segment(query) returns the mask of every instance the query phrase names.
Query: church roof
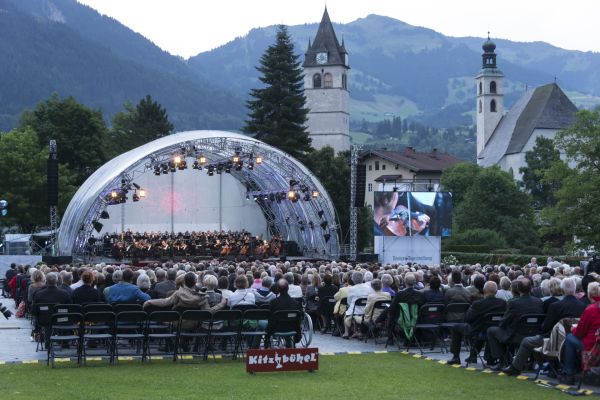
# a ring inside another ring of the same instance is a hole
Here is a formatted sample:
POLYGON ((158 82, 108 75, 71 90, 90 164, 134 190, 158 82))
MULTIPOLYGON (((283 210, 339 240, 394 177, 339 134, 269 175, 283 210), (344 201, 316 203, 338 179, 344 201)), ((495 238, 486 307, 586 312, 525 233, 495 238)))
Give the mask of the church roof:
POLYGON ((481 166, 488 166, 497 164, 504 155, 513 154, 522 152, 525 146, 536 129, 546 129, 561 130, 574 125, 577 108, 555 82, 526 91, 523 95, 514 105, 507 114, 503 116, 498 125, 479 156, 481 166))
POLYGON ((322 66, 316 63, 316 54, 322 52, 328 52, 328 62, 324 65, 344 65, 345 61, 344 54, 347 53, 343 45, 342 46, 338 41, 326 7, 318 29, 317 34, 311 45, 309 42, 309 47, 305 55, 304 67, 317 66, 322 66))
POLYGON ((430 152, 418 152, 410 147, 406 147, 403 152, 396 152, 384 150, 372 150, 365 153, 361 156, 361 162, 371 156, 376 156, 387 160, 391 162, 402 166, 414 172, 440 172, 454 165, 463 161, 451 155, 437 151, 435 148, 430 152))

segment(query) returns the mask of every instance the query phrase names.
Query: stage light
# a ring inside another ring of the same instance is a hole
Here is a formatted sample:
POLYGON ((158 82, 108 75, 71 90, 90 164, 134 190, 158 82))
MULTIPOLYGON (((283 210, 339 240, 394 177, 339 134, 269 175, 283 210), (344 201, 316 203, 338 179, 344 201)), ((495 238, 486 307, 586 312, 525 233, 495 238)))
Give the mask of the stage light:
POLYGON ((160 166, 159 167, 158 165, 154 167, 154 175, 158 176, 161 175, 161 171, 160 166))
POLYGON ((314 225, 312 221, 309 221, 309 225, 310 229, 314 229, 314 225))
POLYGON ((293 200, 296 196, 297 195, 295 191, 290 190, 287 195, 288 199, 293 200))
POLYGON ((321 209, 318 213, 319 218, 321 218, 322 220, 324 213, 323 209, 322 211, 321 209))
POLYGON ((328 222, 326 221, 322 221, 320 225, 322 229, 326 229, 328 225, 328 222))
POLYGON ((249 194, 246 194, 246 200, 250 200, 250 198, 249 194))
POLYGON ((292 178, 289 182, 290 187, 293 187, 299 184, 299 181, 293 179, 292 178))
POLYGON ((331 237, 332 236, 328 233, 322 236, 324 237, 326 243, 328 243, 331 237))
POLYGON ((313 192, 312 190, 312 198, 316 199, 317 198, 319 197, 320 193, 318 191, 314 190, 313 192))
POLYGON ((101 212, 100 217, 102 219, 109 219, 110 217, 109 213, 105 210, 101 212))
POLYGON ((207 171, 208 176, 213 176, 214 172, 214 167, 212 166, 208 166, 207 171))
POLYGON ((103 227, 103 224, 97 221, 93 221, 92 224, 94 229, 99 233, 100 233, 103 227))
POLYGON ((236 156, 235 154, 232 158, 232 162, 235 163, 239 163, 241 159, 240 160, 240 156, 236 154, 236 156))
POLYGON ((311 196, 310 193, 305 193, 303 198, 305 202, 306 201, 310 201, 311 200, 311 196))
POLYGON ((269 196, 268 195, 264 195, 263 198, 263 200, 267 201, 268 199, 269 201, 269 196))
POLYGON ((222 164, 218 164, 217 167, 217 174, 221 174, 223 169, 223 165, 222 164))
POLYGON ((118 195, 119 195, 117 191, 113 190, 112 192, 111 190, 110 197, 113 199, 117 199, 118 195))
POLYGON ((254 195, 253 197, 254 201, 258 201, 258 196, 254 195))
POLYGON ((140 189, 140 186, 137 184, 133 182, 132 181, 132 185, 137 189, 140 189))
POLYGON ((180 156, 175 156, 173 160, 176 165, 180 163, 181 163, 182 159, 180 156))
POLYGON ((254 164, 255 163, 251 162, 248 164, 248 168, 249 170, 253 170, 254 166, 254 164))
POLYGON ((236 164, 235 169, 236 171, 240 171, 241 170, 243 166, 243 162, 241 160, 240 162, 236 164))
POLYGON ((257 156, 255 160, 256 160, 256 164, 260 165, 261 163, 262 165, 263 159, 261 156, 257 156))
POLYGON ((201 164, 205 164, 207 162, 207 158, 205 156, 201 155, 198 159, 199 163, 201 164))
POLYGON ((123 196, 119 198, 118 203, 127 203, 125 202, 129 199, 128 198, 127 196, 123 196))
POLYGON ((169 168, 167 164, 163 164, 161 165, 162 173, 163 174, 168 174, 169 170, 169 168))
POLYGON ((199 162, 197 160, 195 161, 194 162, 192 166, 193 169, 198 169, 202 167, 199 166, 199 162))
POLYGON ((144 189, 140 188, 138 192, 139 197, 141 198, 145 198, 146 196, 146 191, 144 189))
POLYGON ((138 202, 140 199, 139 195, 136 193, 134 193, 132 197, 133 202, 138 202))
POLYGON ((231 167, 232 167, 231 163, 227 163, 225 167, 225 172, 227 173, 231 173, 231 167))
POLYGON ((183 160, 178 163, 177 162, 177 167, 179 170, 183 170, 187 169, 187 164, 186 160, 183 160))
POLYGON ((176 163, 174 161, 170 161, 169 164, 169 171, 172 172, 176 172, 177 168, 176 170, 176 163))

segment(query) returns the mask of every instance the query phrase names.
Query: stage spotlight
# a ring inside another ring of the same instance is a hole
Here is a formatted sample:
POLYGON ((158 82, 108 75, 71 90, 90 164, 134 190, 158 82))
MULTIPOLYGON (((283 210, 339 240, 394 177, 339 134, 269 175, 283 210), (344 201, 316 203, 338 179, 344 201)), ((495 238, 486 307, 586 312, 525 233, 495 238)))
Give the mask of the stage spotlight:
POLYGON ((110 195, 111 199, 116 200, 119 195, 117 191, 113 190, 114 191, 111 191, 110 195))
POLYGON ((195 161, 194 162, 192 166, 193 169, 198 169, 200 168, 199 163, 197 160, 195 161))
POLYGON ((227 163, 225 166, 225 173, 231 173, 231 169, 232 165, 231 163, 227 163))
POLYGON ((109 213, 105 210, 100 214, 100 218, 103 219, 109 219, 110 217, 109 213))
POLYGON ((241 159, 239 155, 238 156, 237 154, 232 157, 232 162, 235 163, 239 163, 241 159))
POLYGON ((269 196, 269 200, 272 202, 275 201, 275 194, 271 193, 269 196))
POLYGON ((246 200, 250 200, 250 198, 249 194, 246 194, 246 200))
POLYGON ((118 203, 126 203, 126 202, 128 199, 128 197, 123 195, 123 196, 120 197, 118 201, 118 203))
POLYGON ((205 164, 207 162, 207 158, 205 156, 201 155, 198 159, 199 163, 201 164, 205 164))
POLYGON ((258 201, 258 196, 254 195, 253 197, 254 201, 258 201))
POLYGON ((299 184, 299 181, 293 179, 292 178, 289 182, 290 187, 293 187, 299 184))
POLYGON ((310 228, 310 229, 314 229, 314 223, 311 221, 309 221, 309 224, 308 224, 310 228))
POLYGON ((319 218, 321 218, 322 220, 324 213, 323 209, 322 211, 321 209, 318 213, 319 218))
POLYGON ((255 160, 258 165, 262 164, 263 160, 264 159, 260 156, 257 156, 255 160))
POLYGON ((235 165, 235 169, 236 171, 240 171, 241 170, 243 166, 243 162, 240 161, 240 162, 235 165))
POLYGON ((306 201, 310 201, 311 200, 311 196, 310 193, 305 193, 303 198, 305 202, 306 201))
POLYGON ((223 170, 223 166, 222 164, 218 164, 217 167, 217 174, 221 174, 223 170))
POLYGON ((134 193, 132 197, 133 202, 138 202, 140 199, 139 195, 136 193, 134 193))
POLYGON ((103 227, 103 224, 97 221, 93 221, 93 223, 92 224, 94 229, 99 233, 100 233, 103 227))
POLYGON ((264 198, 262 199, 266 201, 269 200, 269 196, 265 194, 263 197, 264 198))
POLYGON ((248 167, 249 170, 253 170, 254 166, 254 163, 253 162, 249 162, 248 167))
POLYGON ((327 221, 323 221, 322 223, 321 221, 320 227, 321 225, 322 229, 326 229, 328 225, 328 222, 327 221))
POLYGON ((214 172, 214 167, 212 166, 208 166, 207 171, 208 176, 213 176, 214 172))
POLYGON ((158 176, 161 175, 161 171, 160 166, 159 167, 158 165, 154 167, 154 175, 158 176))
POLYGON ((183 170, 187 169, 187 164, 186 160, 181 160, 178 164, 177 162, 177 167, 179 170, 183 170))
POLYGON ((182 160, 181 156, 175 156, 173 160, 173 161, 176 165, 180 164, 182 160))
POLYGON ((161 166, 162 174, 168 174, 169 170, 169 168, 167 164, 162 164, 161 166))
POLYGON ((328 233, 322 236, 324 237, 326 243, 328 243, 331 237, 332 236, 328 233))
POLYGON ((318 191, 314 190, 313 192, 312 190, 312 197, 315 199, 319 197, 320 193, 318 191))
POLYGON ((177 168, 176 170, 176 163, 174 161, 170 161, 169 164, 169 171, 172 172, 176 172, 177 168))
POLYGON ((133 182, 132 181, 132 185, 137 189, 140 189, 140 186, 137 184, 133 182))
POLYGON ((292 200, 296 198, 297 194, 295 191, 291 190, 289 192, 288 190, 287 196, 289 200, 292 200))
POLYGON ((140 198, 145 198, 146 196, 146 191, 143 189, 141 187, 138 191, 138 194, 140 198))

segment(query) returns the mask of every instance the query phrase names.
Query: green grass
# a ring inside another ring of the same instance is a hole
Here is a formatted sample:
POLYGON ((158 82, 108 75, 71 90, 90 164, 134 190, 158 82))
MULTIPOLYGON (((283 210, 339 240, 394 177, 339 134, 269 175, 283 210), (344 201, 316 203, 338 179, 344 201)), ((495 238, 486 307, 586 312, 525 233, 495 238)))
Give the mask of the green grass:
POLYGON ((397 353, 385 354, 320 356, 320 370, 314 373, 302 372, 246 374, 244 363, 224 360, 211 361, 194 364, 174 364, 166 362, 154 362, 150 365, 137 362, 122 363, 118 366, 92 366, 77 368, 61 365, 55 369, 40 365, 10 365, 0 366, 0 392, 5 399, 144 399, 252 399, 376 399, 511 399, 565 399, 569 396, 553 389, 538 387, 535 383, 519 381, 514 378, 491 375, 443 366, 433 361, 428 361, 397 353))

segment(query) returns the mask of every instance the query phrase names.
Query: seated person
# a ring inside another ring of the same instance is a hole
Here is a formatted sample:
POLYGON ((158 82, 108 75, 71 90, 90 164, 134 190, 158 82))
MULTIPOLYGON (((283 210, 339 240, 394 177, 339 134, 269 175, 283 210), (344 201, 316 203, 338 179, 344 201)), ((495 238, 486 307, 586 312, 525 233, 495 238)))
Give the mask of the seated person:
MULTIPOLYGON (((476 338, 480 335, 485 327, 485 322, 484 318, 486 314, 496 312, 504 312, 506 308, 506 301, 496 297, 497 291, 497 284, 492 281, 487 281, 483 287, 483 298, 474 302, 470 307, 465 316, 465 323, 460 323, 453 326, 451 333, 451 344, 450 349, 453 356, 448 362, 448 364, 460 364, 459 354, 463 337, 476 338)), ((477 355, 481 349, 482 345, 481 341, 477 341, 471 347, 471 351, 467 361, 469 363, 477 363, 477 355)))
POLYGON ((368 328, 369 325, 373 326, 375 322, 379 316, 383 311, 382 309, 375 309, 374 306, 378 301, 390 301, 391 297, 389 293, 382 291, 382 285, 381 280, 377 279, 371 280, 371 285, 373 292, 368 295, 364 313, 364 319, 362 320, 363 328, 368 328))
POLYGON ((257 289, 254 290, 255 301, 256 305, 266 304, 271 302, 277 296, 270 290, 273 283, 273 279, 268 276, 264 276, 261 281, 261 286, 257 289))
MULTIPOLYGON (((348 295, 347 300, 348 308, 346 311, 344 321, 345 331, 342 337, 345 339, 349 339, 349 333, 353 323, 356 324, 360 324, 362 320, 362 316, 364 313, 364 306, 355 306, 356 301, 361 298, 367 298, 371 292, 371 288, 363 283, 363 274, 357 271, 352 274, 352 280, 355 284, 348 291, 348 295)), ((353 337, 361 337, 360 333, 355 332, 353 337)))
POLYGON ((227 301, 230 308, 240 305, 240 306, 247 305, 255 305, 255 298, 254 291, 248 288, 248 280, 245 275, 238 275, 235 279, 234 283, 236 290, 229 297, 227 301))
POLYGON ((142 302, 150 300, 150 295, 142 292, 138 286, 132 284, 133 271, 128 268, 123 271, 118 270, 113 273, 113 279, 119 282, 108 289, 108 303, 131 303, 142 302))
POLYGON ((73 303, 79 304, 83 304, 100 302, 104 302, 104 297, 101 292, 94 287, 94 276, 91 270, 86 270, 80 277, 83 283, 83 285, 77 288, 73 292, 72 299, 73 303))
POLYGON ((600 284, 596 282, 592 282, 587 285, 588 291, 588 297, 591 302, 586 308, 582 314, 578 324, 571 329, 571 333, 567 334, 564 344, 563 375, 560 382, 571 385, 574 383, 574 375, 577 364, 577 355, 582 351, 590 351, 594 345, 596 340, 596 333, 600 326, 600 308, 596 303, 600 302, 600 284))
POLYGON ((431 303, 444 304, 444 294, 441 288, 441 281, 439 277, 434 275, 430 279, 429 284, 429 288, 424 291, 427 303, 431 303))
MULTIPOLYGON (((270 302, 270 307, 271 315, 278 311, 283 311, 296 310, 301 311, 298 302, 289 296, 289 285, 287 279, 280 279, 277 283, 278 297, 270 302)), ((270 336, 278 330, 285 332, 296 331, 296 335, 294 338, 294 342, 299 342, 301 337, 301 324, 299 323, 292 325, 275 325, 271 319, 266 328, 266 333, 270 336)), ((292 343, 291 338, 285 337, 286 347, 292 347, 292 343)), ((270 340, 268 338, 265 347, 269 347, 270 340)))
POLYGON ((405 289, 398 291, 391 304, 387 312, 388 313, 382 313, 376 321, 379 323, 385 320, 388 332, 388 336, 387 345, 394 345, 394 336, 393 334, 400 311, 400 304, 404 303, 409 304, 415 304, 420 308, 426 301, 425 295, 421 292, 413 288, 416 283, 416 276, 412 273, 406 273, 404 280, 405 289))
POLYGON ((169 307, 175 310, 180 309, 189 309, 208 310, 215 311, 223 308, 227 302, 223 299, 218 303, 211 307, 209 303, 209 296, 203 292, 197 292, 195 288, 197 280, 197 275, 192 272, 187 272, 184 277, 184 284, 170 295, 169 297, 162 299, 155 299, 149 300, 144 303, 144 308, 151 306, 163 308, 169 307))

